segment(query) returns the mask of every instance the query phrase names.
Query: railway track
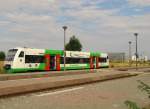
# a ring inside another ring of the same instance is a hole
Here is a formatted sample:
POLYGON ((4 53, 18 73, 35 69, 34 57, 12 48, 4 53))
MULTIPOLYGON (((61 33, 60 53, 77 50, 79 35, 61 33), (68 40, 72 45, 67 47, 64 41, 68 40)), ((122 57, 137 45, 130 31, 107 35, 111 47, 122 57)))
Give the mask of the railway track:
POLYGON ((93 73, 97 71, 95 70, 76 70, 72 71, 64 71, 66 72, 62 71, 57 71, 43 72, 38 72, 24 73, 10 74, 4 74, 0 75, 0 81, 13 80, 22 79, 37 78, 42 78, 51 77, 60 76, 75 75, 84 74, 89 73, 93 73))
POLYGON ((150 72, 150 67, 139 67, 137 71, 136 70, 136 68, 134 67, 119 67, 121 68, 116 68, 100 69, 95 69, 89 70, 91 69, 85 70, 80 70, 64 71, 66 72, 62 71, 58 71, 42 72, 38 72, 24 73, 8 74, 4 74, 0 75, 0 81, 13 80, 22 79, 37 78, 44 78, 48 77, 63 76, 72 75, 85 74, 98 72, 105 71, 103 72, 119 71, 130 71, 142 72, 146 72, 146 73, 150 72))

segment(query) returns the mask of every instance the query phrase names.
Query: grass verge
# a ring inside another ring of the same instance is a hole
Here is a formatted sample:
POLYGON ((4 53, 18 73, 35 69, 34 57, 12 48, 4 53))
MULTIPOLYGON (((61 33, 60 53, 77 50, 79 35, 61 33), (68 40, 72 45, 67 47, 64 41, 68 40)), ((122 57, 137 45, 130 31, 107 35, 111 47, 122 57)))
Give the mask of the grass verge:
MULTIPOLYGON (((127 62, 110 62, 110 66, 111 68, 116 67, 116 68, 121 67, 135 67, 136 66, 136 62, 131 62, 131 64, 128 63, 130 62, 125 61, 127 62)), ((150 67, 150 62, 138 62, 138 66, 141 67, 150 67)))
POLYGON ((4 73, 3 67, 4 61, 0 61, 0 74, 4 73))

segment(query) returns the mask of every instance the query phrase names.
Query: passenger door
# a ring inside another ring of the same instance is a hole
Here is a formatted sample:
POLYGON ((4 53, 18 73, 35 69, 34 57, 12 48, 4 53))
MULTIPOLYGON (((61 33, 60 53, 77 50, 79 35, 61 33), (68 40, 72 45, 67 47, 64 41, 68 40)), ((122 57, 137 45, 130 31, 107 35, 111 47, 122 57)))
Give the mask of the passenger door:
POLYGON ((45 70, 48 71, 50 70, 50 56, 51 55, 47 54, 45 56, 45 70))
POLYGON ((95 57, 91 56, 90 59, 90 68, 93 69, 95 68, 95 57))
POLYGON ((56 57, 54 56, 50 56, 50 70, 56 70, 56 57))
POLYGON ((17 68, 24 68, 25 66, 25 55, 24 51, 21 51, 19 54, 17 60, 16 58, 16 63, 15 64, 17 68))

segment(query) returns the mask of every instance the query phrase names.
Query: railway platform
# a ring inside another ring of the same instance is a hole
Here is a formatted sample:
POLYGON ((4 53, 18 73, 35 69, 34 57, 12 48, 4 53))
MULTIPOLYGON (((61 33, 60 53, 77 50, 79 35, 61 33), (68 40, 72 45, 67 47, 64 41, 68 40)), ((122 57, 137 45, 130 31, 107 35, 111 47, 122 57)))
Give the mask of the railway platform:
POLYGON ((114 79, 127 77, 131 76, 135 76, 139 73, 133 72, 131 73, 127 71, 109 71, 105 71, 97 70, 99 71, 85 73, 85 72, 81 74, 71 75, 66 75, 68 74, 61 76, 55 76, 44 78, 43 77, 35 78, 18 79, 12 80, 0 81, 0 95, 1 97, 5 96, 18 94, 31 92, 36 91, 38 91, 48 89, 60 88, 63 87, 77 85, 89 83, 101 81, 110 80, 114 79))

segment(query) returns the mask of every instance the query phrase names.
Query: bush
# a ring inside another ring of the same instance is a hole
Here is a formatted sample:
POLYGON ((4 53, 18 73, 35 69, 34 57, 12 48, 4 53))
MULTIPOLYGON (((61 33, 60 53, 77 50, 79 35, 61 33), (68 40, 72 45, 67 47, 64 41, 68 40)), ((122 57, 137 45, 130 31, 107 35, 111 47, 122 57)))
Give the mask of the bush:
MULTIPOLYGON (((149 98, 150 98, 150 86, 139 80, 137 81, 141 84, 137 87, 143 92, 146 92, 147 93, 149 98)), ((128 109, 150 109, 150 105, 145 108, 142 108, 138 107, 136 103, 128 100, 124 102, 126 103, 125 104, 130 108, 128 109)))
POLYGON ((5 53, 2 51, 0 51, 0 61, 4 61, 5 59, 5 53))

